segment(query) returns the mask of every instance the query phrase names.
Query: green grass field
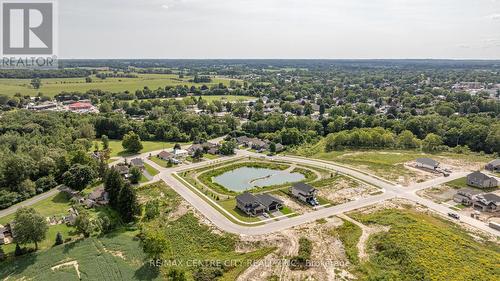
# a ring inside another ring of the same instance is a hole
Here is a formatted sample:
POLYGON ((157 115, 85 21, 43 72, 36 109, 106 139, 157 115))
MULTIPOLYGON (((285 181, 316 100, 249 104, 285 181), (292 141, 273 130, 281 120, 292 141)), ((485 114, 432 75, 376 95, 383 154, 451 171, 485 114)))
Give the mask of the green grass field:
POLYGON ((167 167, 168 163, 168 161, 166 161, 155 156, 152 156, 150 159, 150 160, 163 167, 167 167))
POLYGON ((292 152, 296 155, 336 162, 364 170, 389 180, 396 180, 401 177, 408 178, 414 176, 414 172, 404 167, 404 163, 414 160, 417 158, 424 157, 434 158, 438 161, 445 158, 466 161, 472 163, 486 163, 492 160, 491 156, 485 156, 472 153, 468 155, 445 152, 434 154, 429 154, 414 150, 382 150, 378 149, 366 150, 352 150, 348 149, 344 150, 328 152, 324 152, 324 141, 321 141, 315 145, 302 147, 292 152))
MULTIPOLYGON (((350 216, 366 225, 375 224, 388 226, 391 228, 386 232, 377 233, 370 237, 367 247, 370 257, 369 261, 360 264, 356 269, 360 276, 360 280, 454 280, 458 281, 479 280, 497 280, 500 275, 500 268, 498 264, 500 260, 500 248, 497 243, 480 241, 474 238, 459 226, 441 218, 410 210, 400 210, 388 209, 369 214, 354 213, 350 216)), ((347 243, 352 249, 353 242, 347 243)))
POLYGON ((484 188, 482 189, 467 185, 467 179, 468 178, 464 177, 446 183, 446 185, 456 189, 460 189, 465 188, 470 189, 474 189, 486 192, 490 192, 499 189, 497 188, 484 188))
MULTIPOLYGON (((180 80, 177 75, 171 74, 138 74, 138 78, 109 78, 102 80, 94 76, 91 83, 86 83, 84 77, 80 78, 60 78, 42 79, 42 84, 41 88, 37 90, 32 88, 30 84, 31 79, 0 79, 0 94, 12 96, 18 93, 25 95, 35 96, 39 93, 43 93, 46 96, 55 96, 63 91, 70 92, 85 92, 92 89, 99 89, 104 91, 117 92, 122 92, 126 90, 133 92, 137 90, 142 89, 146 86, 153 90, 159 87, 183 85, 201 87, 203 83, 196 84, 187 81, 193 78, 188 76, 180 80)), ((212 79, 212 83, 206 83, 207 86, 215 85, 221 83, 229 85, 230 79, 221 78, 217 77, 212 79)))
MULTIPOLYGON (((139 153, 144 153, 159 150, 171 148, 176 144, 170 142, 152 141, 141 141, 143 148, 139 153)), ((125 151, 122 145, 122 140, 109 140, 109 147, 111 151, 110 157, 115 157, 119 156, 124 157, 135 155, 125 151)), ((102 144, 100 140, 95 141, 99 143, 101 150, 102 148, 102 144)), ((181 143, 179 144, 183 145, 186 143, 181 143)))
POLYGON ((152 176, 154 176, 158 174, 160 172, 154 168, 150 165, 146 163, 144 163, 145 168, 148 173, 152 176))
MULTIPOLYGON (((53 216, 66 215, 68 210, 71 206, 69 199, 67 195, 63 193, 59 193, 40 201, 36 203, 29 207, 33 208, 43 216, 53 216)), ((0 224, 6 224, 14 219, 14 214, 13 214, 0 218, 0 224)))

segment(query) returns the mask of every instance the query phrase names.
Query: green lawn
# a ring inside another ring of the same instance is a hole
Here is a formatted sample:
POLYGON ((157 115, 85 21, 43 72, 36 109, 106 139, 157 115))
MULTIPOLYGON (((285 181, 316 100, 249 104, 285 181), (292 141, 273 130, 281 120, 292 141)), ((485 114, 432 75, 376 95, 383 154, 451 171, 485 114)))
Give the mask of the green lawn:
MULTIPOLYGON (((141 141, 143 148, 139 153, 144 153, 159 150, 171 148, 176 144, 171 142, 151 141, 141 141)), ((120 156, 125 157, 135 155, 132 153, 126 152, 123 147, 121 140, 110 140, 109 145, 111 152, 110 157, 115 157, 120 156)), ((94 142, 99 142, 100 148, 102 148, 102 144, 99 139, 94 142)), ((187 143, 179 143, 183 145, 187 143)))
MULTIPOLYGON (((45 217, 52 216, 60 216, 68 214, 68 209, 72 206, 68 200, 68 196, 64 193, 59 193, 40 201, 36 203, 29 207, 33 208, 43 216, 45 217)), ((13 214, 0 218, 0 224, 5 224, 13 220, 15 214, 13 214)))
POLYGON ((158 174, 160 172, 154 168, 150 165, 146 163, 144 163, 145 168, 148 173, 152 176, 154 176, 158 174))
POLYGON ((464 177, 446 183, 446 185, 447 185, 454 188, 458 189, 465 188, 471 188, 471 187, 467 185, 466 181, 466 177, 464 177))
POLYGON ((389 231, 375 234, 370 237, 367 247, 370 258, 366 263, 361 263, 356 269, 362 280, 391 280, 455 280, 459 281, 478 280, 497 280, 500 275, 500 270, 498 266, 500 259, 500 247, 495 242, 483 242, 473 237, 458 225, 436 216, 432 216, 411 210, 404 210, 386 209, 370 214, 355 213, 350 216, 366 225, 375 224, 389 226, 389 231))
POLYGON ((150 159, 150 160, 163 167, 167 167, 168 163, 168 161, 166 161, 157 157, 154 155, 148 159, 150 159))
POLYGON ((499 189, 497 188, 483 188, 483 189, 467 185, 467 179, 468 178, 464 177, 446 183, 446 185, 456 189, 468 188, 469 189, 474 189, 486 192, 490 192, 499 189))
POLYGON ((234 216, 240 220, 246 222, 257 222, 261 220, 258 218, 249 216, 240 210, 236 207, 236 199, 232 198, 232 199, 225 200, 223 201, 219 201, 218 204, 234 216))
MULTIPOLYGON (((41 88, 37 90, 32 88, 30 84, 31 79, 0 79, 0 94, 11 96, 17 93, 24 95, 36 96, 38 93, 42 93, 46 96, 54 96, 64 91, 69 92, 85 92, 92 89, 99 89, 104 91, 117 92, 122 92, 127 90, 131 92, 142 89, 146 86, 153 90, 159 87, 183 85, 201 87, 204 83, 196 84, 187 81, 193 77, 186 77, 180 80, 177 75, 169 74, 138 74, 138 78, 109 78, 102 80, 93 76, 92 83, 85 83, 85 77, 79 78, 61 78, 41 79, 42 83, 41 88)), ((217 78, 212 79, 212 83, 205 83, 208 86, 215 85, 222 83, 228 86, 230 81, 235 79, 217 78)))
POLYGON ((323 160, 332 161, 365 170, 381 177, 391 180, 396 180, 402 177, 408 178, 414 176, 414 172, 404 167, 404 163, 414 160, 421 157, 428 157, 440 161, 440 158, 448 158, 461 160, 465 160, 469 162, 486 163, 490 161, 491 157, 472 153, 466 155, 446 152, 434 154, 428 154, 414 150, 382 150, 378 149, 364 150, 352 150, 348 149, 344 150, 328 152, 324 152, 324 144, 322 140, 319 143, 312 146, 308 145, 295 150, 293 153, 300 156, 304 156, 323 160))
POLYGON ((209 153, 205 154, 204 153, 203 157, 210 160, 217 159, 221 156, 217 155, 207 154, 209 153))

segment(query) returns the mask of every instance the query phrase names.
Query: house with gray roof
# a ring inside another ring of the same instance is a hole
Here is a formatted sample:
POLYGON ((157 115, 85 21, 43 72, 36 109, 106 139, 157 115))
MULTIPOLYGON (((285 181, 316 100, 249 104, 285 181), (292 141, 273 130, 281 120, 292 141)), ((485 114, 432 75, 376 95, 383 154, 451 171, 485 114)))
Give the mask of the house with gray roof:
POLYGON ((295 197, 301 201, 305 202, 312 205, 316 205, 316 201, 317 189, 307 184, 300 182, 296 183, 294 183, 290 189, 291 194, 295 197))
POLYGON ((465 206, 470 206, 473 204, 474 198, 477 195, 481 193, 481 192, 482 191, 464 188, 459 190, 458 190, 456 194, 453 197, 453 201, 457 203, 460 203, 465 206))
POLYGON ((130 165, 133 167, 137 167, 142 170, 145 168, 143 160, 140 158, 135 158, 130 161, 130 165))
POLYGON ((439 166, 439 162, 429 158, 417 158, 416 161, 416 167, 429 169, 434 170, 436 170, 439 166))
POLYGON ((474 209, 477 209, 484 212, 496 212, 500 210, 500 196, 497 195, 492 193, 486 193, 488 194, 476 195, 473 204, 474 209))
POLYGON ((248 215, 253 216, 261 215, 265 212, 265 208, 258 200, 256 196, 248 192, 244 192, 236 197, 236 205, 238 209, 239 209, 248 215))
POLYGON ((500 172, 500 159, 496 159, 494 160, 493 160, 487 164, 486 163, 485 169, 489 171, 496 172, 500 172))
POLYGON ((263 206, 267 212, 271 212, 276 211, 282 208, 284 202, 281 200, 275 197, 268 194, 258 194, 254 196, 256 197, 258 202, 263 206))
POLYGON ((493 188, 498 186, 498 182, 494 177, 490 177, 487 175, 478 171, 472 173, 467 176, 467 185, 480 188, 493 188))

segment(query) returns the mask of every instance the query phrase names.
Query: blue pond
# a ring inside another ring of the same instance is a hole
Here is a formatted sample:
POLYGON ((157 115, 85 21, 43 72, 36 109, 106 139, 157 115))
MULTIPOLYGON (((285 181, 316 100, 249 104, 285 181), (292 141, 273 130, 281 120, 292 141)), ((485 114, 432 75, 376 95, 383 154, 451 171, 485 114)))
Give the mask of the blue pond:
POLYGON ((239 192, 251 189, 255 187, 261 187, 301 181, 306 177, 300 173, 293 173, 286 171, 277 170, 262 168, 242 167, 230 171, 213 178, 213 182, 214 182, 223 186, 229 190, 239 192))

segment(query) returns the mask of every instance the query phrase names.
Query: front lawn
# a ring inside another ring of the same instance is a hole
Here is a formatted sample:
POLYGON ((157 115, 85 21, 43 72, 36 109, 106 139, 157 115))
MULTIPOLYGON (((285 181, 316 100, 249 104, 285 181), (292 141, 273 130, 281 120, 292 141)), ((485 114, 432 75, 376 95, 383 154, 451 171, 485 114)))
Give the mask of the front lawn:
POLYGON ((159 171, 155 169, 155 168, 150 165, 146 163, 144 163, 145 169, 151 176, 154 176, 158 174, 159 172, 159 171))
POLYGON ((246 222, 257 222, 261 220, 258 218, 249 216, 245 213, 236 207, 236 199, 232 198, 227 200, 222 201, 218 201, 217 204, 218 204, 234 216, 240 220, 246 222))

